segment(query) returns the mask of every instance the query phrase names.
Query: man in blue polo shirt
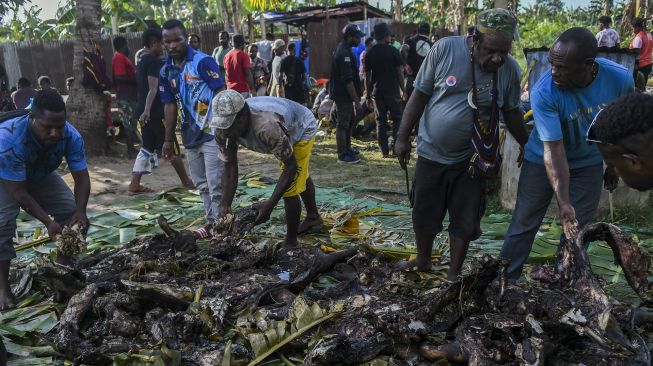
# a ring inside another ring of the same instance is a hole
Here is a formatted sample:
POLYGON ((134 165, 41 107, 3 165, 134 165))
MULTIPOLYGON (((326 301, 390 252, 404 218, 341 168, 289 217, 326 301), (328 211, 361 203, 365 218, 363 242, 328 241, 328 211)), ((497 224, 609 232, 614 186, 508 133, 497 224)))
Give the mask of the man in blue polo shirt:
POLYGON ((177 120, 181 123, 182 140, 186 148, 188 155, 191 178, 204 202, 207 225, 194 232, 199 239, 209 237, 209 228, 219 213, 219 205, 222 195, 220 186, 223 164, 218 158, 218 147, 208 123, 211 117, 211 102, 215 94, 224 89, 224 83, 215 59, 188 46, 187 30, 179 20, 173 19, 163 23, 163 41, 169 56, 160 73, 159 83, 161 100, 164 105, 164 112, 166 123, 166 137, 162 150, 164 158, 169 159, 173 156, 173 145, 177 120))
POLYGON ((10 262, 16 255, 12 240, 16 230, 16 218, 21 208, 44 224, 51 239, 60 233, 64 224, 80 224, 85 231, 88 226, 86 208, 90 191, 90 180, 88 174, 83 140, 78 132, 66 119, 65 103, 57 91, 38 91, 32 102, 32 111, 4 121, 0 123, 0 311, 15 307, 14 300, 8 281, 10 262), (64 156, 74 179, 74 195, 56 171, 64 156))
POLYGON ((571 28, 560 35, 549 52, 549 58, 552 68, 543 74, 532 90, 531 101, 536 127, 525 147, 525 159, 520 176, 515 210, 500 255, 511 260, 508 270, 508 280, 515 281, 520 277, 524 263, 528 257, 536 234, 554 193, 559 206, 561 220, 566 238, 575 238, 578 228, 590 223, 596 215, 603 181, 607 189, 613 190, 618 180, 613 167, 608 166, 604 174, 602 158, 596 146, 586 142, 586 135, 592 121, 601 108, 605 107, 621 96, 634 92, 634 84, 631 74, 623 67, 607 59, 597 58, 597 43, 592 33, 584 28, 571 28))

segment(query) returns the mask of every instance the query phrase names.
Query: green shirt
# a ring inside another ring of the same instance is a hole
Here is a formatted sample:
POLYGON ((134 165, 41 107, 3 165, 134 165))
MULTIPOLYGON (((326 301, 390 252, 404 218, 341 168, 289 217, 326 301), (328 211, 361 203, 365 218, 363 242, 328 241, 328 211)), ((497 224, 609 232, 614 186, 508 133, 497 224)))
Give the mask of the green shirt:
POLYGON ((215 48, 212 54, 219 66, 223 71, 224 67, 224 59, 225 55, 233 49, 231 46, 226 46, 228 47, 224 48, 222 46, 218 46, 220 47, 215 48))

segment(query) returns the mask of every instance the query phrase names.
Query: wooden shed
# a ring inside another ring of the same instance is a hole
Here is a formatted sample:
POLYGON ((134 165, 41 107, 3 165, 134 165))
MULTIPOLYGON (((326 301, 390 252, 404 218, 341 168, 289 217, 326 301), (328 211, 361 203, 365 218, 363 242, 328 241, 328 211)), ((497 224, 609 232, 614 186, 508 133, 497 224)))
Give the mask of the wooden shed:
POLYGON ((332 53, 341 37, 341 32, 347 23, 353 23, 358 24, 362 31, 369 35, 374 25, 378 22, 387 22, 400 42, 404 36, 413 34, 417 27, 415 24, 399 23, 393 22, 391 15, 363 1, 355 1, 336 5, 331 7, 319 6, 305 7, 285 13, 265 13, 255 21, 264 21, 267 25, 282 24, 286 26, 285 32, 289 32, 289 26, 303 29, 308 42, 310 51, 309 74, 316 78, 329 77, 332 53))

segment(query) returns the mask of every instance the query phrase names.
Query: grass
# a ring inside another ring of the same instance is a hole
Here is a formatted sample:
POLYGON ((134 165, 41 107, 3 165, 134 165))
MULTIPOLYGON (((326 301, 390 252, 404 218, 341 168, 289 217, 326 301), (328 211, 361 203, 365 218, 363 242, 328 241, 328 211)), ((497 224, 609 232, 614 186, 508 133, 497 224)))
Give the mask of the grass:
MULTIPOLYGON (((351 185, 359 185, 378 192, 361 193, 380 197, 389 202, 408 204, 405 173, 400 167, 396 158, 383 158, 376 141, 364 142, 357 140, 352 140, 352 146, 360 150, 361 161, 357 164, 342 164, 337 162, 337 152, 335 138, 332 133, 316 140, 310 163, 310 174, 317 186, 340 188, 351 185)), ((274 157, 251 152, 241 148, 239 162, 240 166, 247 166, 241 173, 252 170, 257 170, 263 174, 276 178, 278 171, 278 164, 274 157)), ((413 178, 416 156, 414 153, 409 169, 409 180, 413 178)))
MULTIPOLYGON (((353 139, 352 144, 361 151, 361 162, 357 164, 338 164, 337 159, 335 136, 331 133, 316 140, 310 164, 311 175, 318 186, 333 187, 339 188, 351 185, 359 185, 379 192, 368 193, 350 192, 355 195, 362 195, 369 194, 380 197, 389 202, 408 205, 406 187, 405 172, 400 168, 396 158, 383 158, 380 152, 376 141, 363 142, 353 139)), ((615 216, 614 223, 623 226, 646 228, 653 227, 653 205, 648 205, 644 207, 628 207, 615 210, 615 216)), ((247 167, 241 174, 247 171, 256 170, 265 175, 276 177, 278 173, 278 164, 275 158, 241 149, 240 153, 245 157, 238 160, 247 167)), ((500 179, 494 179, 490 185, 490 193, 488 197, 486 215, 497 213, 510 213, 502 207, 499 195, 500 185, 500 179)), ((415 163, 417 158, 414 147, 409 167, 409 180, 413 178, 415 163)), ((598 217, 597 221, 611 222, 609 215, 598 217)))

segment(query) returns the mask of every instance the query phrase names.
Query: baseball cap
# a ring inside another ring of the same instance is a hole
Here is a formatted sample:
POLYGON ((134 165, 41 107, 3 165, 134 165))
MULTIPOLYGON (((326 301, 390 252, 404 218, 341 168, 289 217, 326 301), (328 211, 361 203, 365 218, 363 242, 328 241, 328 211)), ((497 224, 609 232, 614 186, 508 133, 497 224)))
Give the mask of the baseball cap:
POLYGON ((350 36, 362 37, 365 35, 356 24, 348 24, 343 28, 342 33, 345 37, 350 36))
POLYGON ((285 43, 283 39, 276 39, 273 44, 273 49, 275 50, 281 47, 285 46, 285 43))
POLYGON ((217 94, 212 101, 212 117, 209 125, 211 128, 224 129, 228 129, 233 123, 237 114, 241 111, 245 104, 245 98, 238 92, 231 89, 227 89, 217 94))
POLYGON ((418 32, 424 34, 429 33, 430 31, 430 27, 429 23, 425 22, 421 22, 418 26, 418 32))

